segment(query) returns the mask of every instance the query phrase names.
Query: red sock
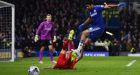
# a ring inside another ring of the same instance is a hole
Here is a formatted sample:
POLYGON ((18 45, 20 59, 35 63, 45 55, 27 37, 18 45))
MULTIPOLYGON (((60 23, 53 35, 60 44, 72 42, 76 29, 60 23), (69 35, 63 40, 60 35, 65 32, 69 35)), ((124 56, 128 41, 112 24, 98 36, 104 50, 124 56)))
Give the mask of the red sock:
POLYGON ((64 50, 66 50, 68 47, 68 40, 67 40, 65 41, 64 42, 62 48, 64 50))

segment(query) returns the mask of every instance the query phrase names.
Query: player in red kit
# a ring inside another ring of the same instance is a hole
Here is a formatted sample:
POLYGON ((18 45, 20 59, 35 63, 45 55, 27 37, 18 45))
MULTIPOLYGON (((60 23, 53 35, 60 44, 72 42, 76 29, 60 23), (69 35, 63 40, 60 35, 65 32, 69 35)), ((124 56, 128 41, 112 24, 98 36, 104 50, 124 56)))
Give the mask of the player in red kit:
POLYGON ((68 46, 69 40, 68 40, 64 42, 63 47, 59 55, 57 62, 53 68, 56 69, 54 68, 63 69, 73 69, 77 61, 77 57, 73 55, 73 51, 68 51, 67 47, 68 49, 68 46), (74 56, 74 57, 73 58, 73 56, 74 56))
MULTIPOLYGON (((58 58, 57 63, 52 67, 55 69, 73 69, 75 65, 76 64, 78 59, 76 55, 77 54, 73 52, 72 49, 74 49, 74 45, 73 48, 72 47, 70 51, 69 48, 70 47, 68 47, 71 42, 72 43, 73 36, 74 34, 74 30, 71 30, 69 34, 69 35, 68 39, 64 41, 63 46, 58 58)), ((71 44, 71 45, 72 45, 73 44, 71 44)))
POLYGON ((56 69, 73 69, 78 60, 76 53, 73 51, 72 50, 73 48, 74 50, 74 45, 70 48, 71 50, 69 50, 69 45, 73 45, 69 43, 72 43, 72 41, 74 34, 74 30, 71 30, 69 34, 68 39, 67 39, 64 41, 62 49, 58 57, 56 65, 55 63, 51 68, 56 69))

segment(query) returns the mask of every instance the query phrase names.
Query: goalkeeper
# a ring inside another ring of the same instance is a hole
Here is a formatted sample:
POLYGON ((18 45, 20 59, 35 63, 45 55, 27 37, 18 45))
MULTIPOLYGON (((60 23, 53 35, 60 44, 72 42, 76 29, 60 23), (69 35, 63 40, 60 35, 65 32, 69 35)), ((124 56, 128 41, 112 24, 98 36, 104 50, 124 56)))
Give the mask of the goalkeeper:
POLYGON ((36 32, 35 38, 35 42, 37 42, 40 38, 40 46, 41 46, 39 54, 39 63, 43 63, 42 59, 43 57, 43 53, 44 49, 48 46, 50 57, 51 62, 55 63, 55 62, 53 58, 53 50, 54 52, 53 42, 56 42, 56 38, 54 28, 54 23, 52 21, 52 16, 53 15, 49 14, 47 15, 46 16, 46 21, 43 21, 39 26, 36 32))

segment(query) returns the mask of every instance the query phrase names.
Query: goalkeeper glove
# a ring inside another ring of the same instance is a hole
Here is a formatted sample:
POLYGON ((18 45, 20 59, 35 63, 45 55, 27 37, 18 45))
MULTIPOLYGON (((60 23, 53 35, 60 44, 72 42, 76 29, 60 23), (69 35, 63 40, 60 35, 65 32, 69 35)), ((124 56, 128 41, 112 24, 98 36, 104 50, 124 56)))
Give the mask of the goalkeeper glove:
POLYGON ((37 42, 39 40, 39 36, 37 35, 35 35, 34 41, 37 42))

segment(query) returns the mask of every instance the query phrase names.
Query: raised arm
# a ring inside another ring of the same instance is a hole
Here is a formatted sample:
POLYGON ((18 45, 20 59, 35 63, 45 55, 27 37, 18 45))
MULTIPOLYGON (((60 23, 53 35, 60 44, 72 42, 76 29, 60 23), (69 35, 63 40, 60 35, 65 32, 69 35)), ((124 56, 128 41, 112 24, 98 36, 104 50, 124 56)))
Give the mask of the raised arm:
POLYGON ((116 4, 107 4, 105 1, 104 6, 105 4, 104 8, 106 9, 114 7, 118 7, 120 5, 116 4))

